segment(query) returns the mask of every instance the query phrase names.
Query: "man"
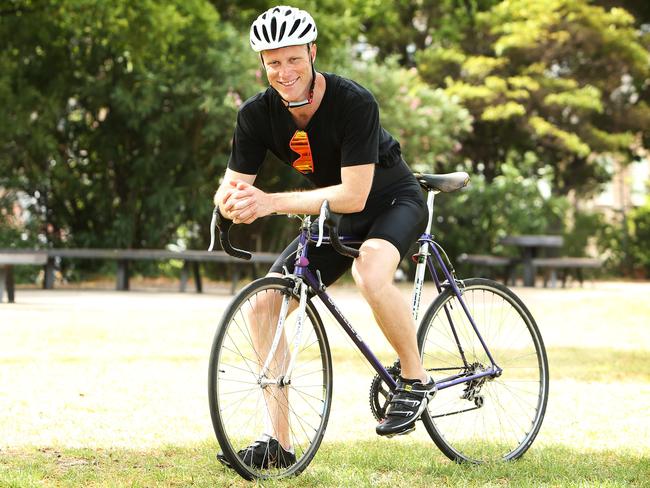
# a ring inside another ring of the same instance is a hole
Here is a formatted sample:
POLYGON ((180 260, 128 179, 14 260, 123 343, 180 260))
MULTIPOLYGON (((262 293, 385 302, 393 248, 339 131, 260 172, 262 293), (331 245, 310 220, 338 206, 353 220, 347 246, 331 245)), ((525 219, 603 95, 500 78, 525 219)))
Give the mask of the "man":
MULTIPOLYGON (((239 111, 228 168, 215 197, 221 213, 235 223, 248 224, 269 214, 318 214, 323 200, 328 200, 332 211, 344 214, 340 233, 363 238, 359 258, 353 259, 339 255, 329 246, 315 247, 309 250, 310 267, 320 270, 323 283, 329 286, 351 267, 354 280, 371 307, 377 322, 400 359, 401 371, 397 391, 387 410, 386 418, 375 429, 380 436, 409 433, 435 393, 435 384, 424 370, 419 357, 415 327, 408 304, 392 281, 397 266, 426 225, 427 208, 418 184, 402 157, 399 143, 380 126, 377 102, 368 91, 351 80, 315 70, 317 28, 314 20, 306 11, 280 5, 261 14, 251 26, 250 44, 259 55, 271 87, 246 101, 239 111), (311 191, 266 193, 252 184, 268 150, 306 176, 317 187, 311 191)), ((259 464, 259 451, 276 449, 285 466, 295 462, 285 420, 277 412, 272 414, 273 432, 239 453, 247 464, 259 464)), ((269 275, 282 275, 283 266, 292 272, 297 240, 290 244, 271 268, 269 275)), ((253 333, 256 346, 269 342, 263 331, 253 333)))

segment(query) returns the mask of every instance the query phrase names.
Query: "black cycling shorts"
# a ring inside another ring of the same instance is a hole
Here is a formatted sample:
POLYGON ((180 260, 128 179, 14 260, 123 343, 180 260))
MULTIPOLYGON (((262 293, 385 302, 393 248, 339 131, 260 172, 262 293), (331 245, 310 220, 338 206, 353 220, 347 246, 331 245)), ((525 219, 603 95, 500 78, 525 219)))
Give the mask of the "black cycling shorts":
MULTIPOLYGON (((428 214, 425 200, 419 189, 411 187, 408 191, 404 191, 396 195, 385 196, 375 201, 367 203, 363 211, 356 213, 343 215, 339 229, 339 235, 353 237, 361 241, 373 238, 383 239, 394 245, 402 259, 426 228, 428 214)), ((309 268, 314 274, 319 269, 322 281, 328 287, 351 268, 354 259, 341 255, 326 243, 317 248, 314 242, 310 242, 308 250, 309 268)), ((282 273, 284 266, 291 273, 294 268, 295 255, 299 240, 297 237, 281 254, 268 272, 282 273)), ((317 234, 318 230, 317 221, 312 225, 312 233, 317 234)))

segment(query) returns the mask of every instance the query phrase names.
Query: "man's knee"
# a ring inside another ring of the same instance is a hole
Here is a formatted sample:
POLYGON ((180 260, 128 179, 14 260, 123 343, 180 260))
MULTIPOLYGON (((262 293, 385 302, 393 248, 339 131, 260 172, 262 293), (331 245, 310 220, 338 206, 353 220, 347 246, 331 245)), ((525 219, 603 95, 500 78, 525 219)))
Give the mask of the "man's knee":
POLYGON ((399 262, 399 253, 395 247, 387 241, 379 239, 370 239, 361 246, 359 258, 355 259, 352 270, 352 274, 356 284, 365 294, 370 295, 378 292, 386 285, 392 283, 393 276, 399 262))

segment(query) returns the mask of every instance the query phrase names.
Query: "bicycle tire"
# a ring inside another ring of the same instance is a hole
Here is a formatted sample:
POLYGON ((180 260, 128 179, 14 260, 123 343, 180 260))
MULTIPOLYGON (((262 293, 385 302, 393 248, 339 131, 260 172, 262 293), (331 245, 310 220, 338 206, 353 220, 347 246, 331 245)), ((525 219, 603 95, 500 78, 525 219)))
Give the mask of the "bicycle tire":
MULTIPOLYGON (((532 315, 520 299, 507 287, 488 279, 474 278, 463 281, 462 296, 497 365, 504 370, 499 377, 490 377, 482 384, 466 382, 438 391, 421 418, 430 436, 439 449, 452 461, 476 463, 518 459, 528 450, 541 428, 548 399, 548 362, 542 337, 532 315)), ((446 288, 429 307, 422 320, 418 332, 418 344, 425 367, 438 382, 452 374, 467 374, 491 364, 456 296, 451 288, 446 288), (465 362, 460 351, 459 343, 464 351, 465 362), (455 335, 450 324, 454 324, 455 335)))
MULTIPOLYGON (((293 281, 285 278, 265 277, 250 283, 235 296, 224 313, 215 333, 210 357, 209 372, 209 405, 214 431, 224 456, 231 467, 247 480, 278 478, 300 474, 309 464, 318 450, 328 422, 332 398, 332 369, 330 349, 322 321, 312 301, 307 300, 303 336, 290 384, 285 386, 267 385, 265 390, 258 381, 260 364, 265 362, 259 358, 254 359, 256 354, 250 330, 254 321, 259 321, 259 314, 252 312, 252 303, 273 293, 296 300, 293 281), (288 467, 256 468, 244 463, 236 453, 253 442, 272 424, 266 411, 272 403, 286 413, 291 443, 295 450, 296 463, 288 467)), ((288 337, 294 338, 295 317, 293 313, 285 322, 285 331, 288 337)), ((277 319, 263 319, 275 329, 277 319)), ((283 361, 290 361, 285 354, 283 361)))

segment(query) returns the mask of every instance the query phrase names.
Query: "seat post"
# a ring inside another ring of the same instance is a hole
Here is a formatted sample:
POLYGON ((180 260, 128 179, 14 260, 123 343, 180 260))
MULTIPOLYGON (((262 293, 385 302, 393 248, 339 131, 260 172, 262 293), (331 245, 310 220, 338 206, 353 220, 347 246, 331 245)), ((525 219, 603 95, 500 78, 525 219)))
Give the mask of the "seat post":
POLYGON ((434 202, 435 196, 438 192, 433 190, 429 190, 428 193, 427 199, 428 217, 428 221, 425 233, 430 234, 432 229, 433 218, 434 202))
MULTIPOLYGON (((419 315, 420 301, 425 276, 427 259, 429 255, 429 242, 426 240, 420 242, 419 249, 417 256, 417 261, 412 298, 412 314, 413 318, 416 323, 419 315)), ((428 214, 428 222, 425 230, 425 234, 430 235, 432 229, 434 202, 436 191, 432 190, 428 190, 427 202, 428 214)))

